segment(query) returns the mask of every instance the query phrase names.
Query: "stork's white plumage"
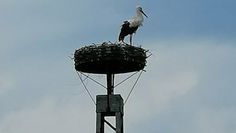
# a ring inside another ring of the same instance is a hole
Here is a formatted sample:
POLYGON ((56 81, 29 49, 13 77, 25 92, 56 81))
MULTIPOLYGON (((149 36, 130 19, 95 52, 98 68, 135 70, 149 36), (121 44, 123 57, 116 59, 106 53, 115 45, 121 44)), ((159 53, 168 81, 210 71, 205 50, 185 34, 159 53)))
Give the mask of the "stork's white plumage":
POLYGON ((143 15, 147 17, 147 15, 145 14, 140 6, 137 6, 136 11, 136 16, 135 16, 131 19, 127 21, 124 21, 123 25, 122 23, 122 27, 119 35, 119 42, 123 42, 124 44, 124 40, 125 36, 130 35, 130 45, 132 45, 132 37, 133 33, 135 33, 137 31, 138 27, 142 26, 143 21, 144 21, 143 15))

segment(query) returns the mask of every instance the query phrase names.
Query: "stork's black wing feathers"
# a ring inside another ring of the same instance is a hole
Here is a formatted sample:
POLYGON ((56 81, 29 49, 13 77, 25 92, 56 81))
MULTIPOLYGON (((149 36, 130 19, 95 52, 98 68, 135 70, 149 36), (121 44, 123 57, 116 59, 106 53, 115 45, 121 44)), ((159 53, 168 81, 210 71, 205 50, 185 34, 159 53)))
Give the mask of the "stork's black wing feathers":
POLYGON ((123 41, 126 35, 127 36, 128 35, 128 31, 130 23, 128 21, 124 21, 124 24, 123 22, 122 26, 119 36, 119 41, 123 41))
POLYGON ((136 27, 130 27, 130 22, 126 21, 124 21, 124 22, 121 29, 119 36, 119 41, 123 41, 125 37, 126 36, 130 34, 131 34, 135 33, 138 28, 138 26, 136 27))

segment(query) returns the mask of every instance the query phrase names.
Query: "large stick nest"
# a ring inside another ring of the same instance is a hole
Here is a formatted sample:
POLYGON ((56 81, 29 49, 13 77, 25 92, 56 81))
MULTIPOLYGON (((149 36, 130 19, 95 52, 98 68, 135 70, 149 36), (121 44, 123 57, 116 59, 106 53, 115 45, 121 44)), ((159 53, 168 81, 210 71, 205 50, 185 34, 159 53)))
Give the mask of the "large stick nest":
POLYGON ((95 45, 96 44, 83 47, 75 51, 74 56, 75 65, 75 69, 78 71, 89 73, 106 74, 110 73, 111 74, 124 73, 138 71, 144 69, 144 68, 146 64, 146 58, 147 58, 146 54, 147 50, 145 50, 142 48, 124 44, 120 44, 106 43, 106 42, 101 44, 95 45))

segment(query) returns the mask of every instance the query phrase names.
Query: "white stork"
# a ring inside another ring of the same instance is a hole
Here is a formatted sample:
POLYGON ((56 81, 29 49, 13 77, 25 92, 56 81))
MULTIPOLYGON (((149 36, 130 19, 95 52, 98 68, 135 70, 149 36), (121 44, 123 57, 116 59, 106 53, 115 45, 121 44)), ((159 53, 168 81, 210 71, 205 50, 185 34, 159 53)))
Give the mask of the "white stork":
POLYGON ((133 33, 135 33, 140 25, 141 27, 144 19, 143 16, 143 15, 148 18, 148 16, 143 12, 142 7, 138 6, 136 8, 136 16, 135 16, 131 19, 127 21, 124 21, 123 25, 122 23, 122 27, 119 35, 119 42, 125 43, 124 42, 124 40, 125 36, 130 35, 130 45, 132 45, 132 37, 133 33))

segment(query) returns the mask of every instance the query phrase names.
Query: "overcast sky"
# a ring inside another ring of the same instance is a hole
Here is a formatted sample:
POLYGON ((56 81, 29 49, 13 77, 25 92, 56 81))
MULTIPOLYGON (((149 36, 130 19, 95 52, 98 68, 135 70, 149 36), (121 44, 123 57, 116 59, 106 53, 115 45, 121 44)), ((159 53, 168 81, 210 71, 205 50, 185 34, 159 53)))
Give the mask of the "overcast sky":
MULTIPOLYGON (((146 1, 136 0, 121 0, 117 1, 107 0, 29 0, 0 0, 0 129, 0 133, 95 133, 95 106, 89 98, 81 83, 74 69, 73 62, 68 56, 72 57, 75 49, 94 43, 101 43, 105 41, 116 42, 120 27, 123 21, 135 15, 135 7, 140 4, 149 18, 145 18, 144 25, 139 29, 134 37, 134 44, 149 50, 152 54, 147 63, 146 72, 142 74, 140 81, 125 106, 125 114, 124 118, 125 132, 141 133, 145 132, 162 133, 236 133, 236 70, 236 0, 150 0, 146 1)), ((87 79, 86 83, 94 98, 98 94, 105 94, 105 90, 87 79)), ((116 93, 120 93, 125 100, 134 80, 135 78, 117 88, 116 93)), ((104 83, 104 76, 98 75, 90 75, 104 83)), ((114 132, 108 128, 105 132, 114 132)), ((119 75, 119 79, 124 77, 119 75)))

